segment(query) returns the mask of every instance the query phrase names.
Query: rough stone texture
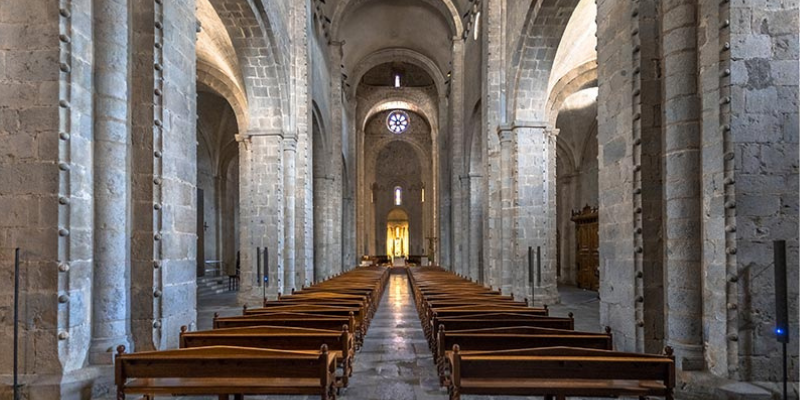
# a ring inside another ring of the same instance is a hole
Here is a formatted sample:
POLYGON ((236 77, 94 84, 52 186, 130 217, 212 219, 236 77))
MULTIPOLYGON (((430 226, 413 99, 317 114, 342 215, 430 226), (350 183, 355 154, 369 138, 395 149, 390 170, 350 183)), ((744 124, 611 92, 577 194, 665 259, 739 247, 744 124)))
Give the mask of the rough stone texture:
POLYGON ((131 309, 130 320, 133 339, 133 349, 152 349, 156 347, 153 328, 154 306, 153 293, 156 276, 159 272, 155 267, 161 268, 160 260, 156 258, 154 235, 157 229, 154 205, 161 202, 156 193, 154 162, 155 114, 157 109, 154 105, 155 66, 155 11, 151 2, 140 2, 131 17, 131 43, 133 62, 131 66, 131 123, 131 195, 131 219, 134 223, 131 230, 131 309))
POLYGON ((629 350, 643 350, 639 345, 640 331, 635 322, 641 319, 634 300, 643 279, 636 276, 639 255, 634 254, 634 225, 641 220, 635 210, 644 208, 634 197, 633 188, 637 178, 634 172, 634 120, 633 85, 640 80, 634 74, 634 69, 638 66, 633 52, 634 44, 630 39, 630 33, 638 19, 631 17, 634 3, 613 1, 598 1, 598 81, 599 85, 598 106, 598 165, 599 207, 601 214, 599 219, 601 323, 611 327, 614 334, 615 348, 629 350))
MULTIPOLYGON (((658 353, 663 351, 665 302, 665 288, 664 278, 665 258, 669 255, 664 246, 664 212, 665 208, 664 169, 664 135, 662 120, 667 111, 663 105, 664 99, 661 91, 663 74, 658 65, 663 65, 662 44, 659 23, 662 17, 659 2, 647 1, 639 3, 638 14, 630 34, 638 28, 639 41, 633 43, 640 46, 640 54, 633 54, 634 60, 632 96, 639 89, 641 93, 632 106, 633 132, 633 162, 641 164, 641 171, 633 177, 633 185, 629 188, 635 203, 643 209, 638 215, 634 206, 634 240, 639 240, 634 246, 642 246, 641 257, 635 259, 636 273, 642 272, 642 281, 637 281, 636 294, 644 301, 637 301, 638 296, 628 300, 636 303, 639 320, 643 321, 637 344, 640 351, 658 353), (641 138, 641 146, 636 146, 636 137, 641 138), (641 187, 641 195, 636 194, 637 187, 641 187), (639 227, 643 228, 641 234, 637 233, 639 227), (640 71, 637 75, 636 66, 640 71)), ((632 252, 636 253, 638 249, 634 247, 632 252)))
POLYGON ((482 121, 484 125, 482 137, 486 144, 482 146, 482 152, 485 200, 483 208, 485 236, 484 234, 484 283, 491 287, 499 287, 501 281, 499 276, 501 255, 500 236, 500 144, 497 132, 498 126, 507 120, 502 106, 507 100, 503 89, 506 83, 505 70, 506 56, 503 51, 493 51, 503 46, 502 2, 483 2, 484 36, 485 43, 483 49, 484 68, 482 85, 485 100, 482 104, 482 121))
MULTIPOLYGON (((59 237, 58 230, 70 222, 73 209, 86 206, 85 198, 91 194, 91 185, 69 184, 72 171, 59 171, 58 162, 71 163, 69 151, 66 159, 61 159, 59 149, 73 150, 71 142, 58 141, 60 124, 76 132, 75 151, 88 150, 83 145, 90 139, 91 129, 81 130, 80 120, 91 116, 90 98, 82 89, 91 87, 90 74, 59 74, 59 57, 77 67, 77 71, 85 71, 88 51, 74 51, 68 46, 60 46, 57 37, 59 29, 69 29, 71 21, 59 19, 57 5, 50 1, 7 1, 0 5, 0 90, 0 197, 5 214, 0 219, 0 273, 5 283, 0 290, 2 354, 12 354, 13 292, 14 248, 21 247, 20 370, 24 382, 29 385, 40 379, 39 387, 25 389, 31 397, 41 399, 58 396, 59 384, 42 382, 49 376, 58 376, 65 370, 79 368, 85 357, 84 349, 91 334, 85 319, 84 299, 90 297, 90 282, 72 285, 59 275, 57 259, 67 263, 75 259, 78 273, 91 271, 91 254, 71 252, 76 237, 59 237), (56 339, 59 330, 74 329, 78 347, 74 353, 56 339), (66 293, 73 288, 76 301, 72 306, 77 318, 70 318, 70 305, 58 305, 56 293, 66 293), (76 203, 70 207, 59 206, 57 200, 61 190, 77 193, 76 203), (73 108, 58 108, 59 93, 75 103, 73 108), (72 78, 76 86, 74 91, 69 90, 72 78)), ((91 240, 91 220, 74 220, 78 241, 82 235, 91 240)), ((77 31, 84 34, 91 29, 90 15, 83 14, 76 17, 77 31)), ((0 363, 0 374, 8 376, 12 371, 12 357, 5 357, 0 363)), ((86 166, 79 162, 78 169, 86 166)))
MULTIPOLYGON (((728 32, 719 32, 731 43, 729 61, 724 58, 720 69, 731 68, 730 80, 720 79, 720 93, 731 98, 730 104, 724 101, 720 109, 720 122, 729 124, 731 131, 723 136, 725 152, 733 152, 734 158, 725 164, 725 178, 733 177, 735 182, 725 187, 725 202, 735 201, 735 207, 726 211, 725 224, 736 226, 734 234, 726 235, 728 273, 738 276, 737 285, 729 287, 727 302, 737 304, 736 325, 729 327, 728 332, 738 335, 738 341, 729 351, 728 365, 730 377, 746 381, 777 381, 782 375, 780 363, 775 362, 780 356, 780 348, 773 337, 774 323, 773 306, 772 240, 787 240, 787 265, 796 266, 798 262, 798 85, 797 73, 798 67, 798 0, 780 2, 766 1, 752 2, 732 1, 729 10, 720 9, 721 16, 729 12, 731 23, 728 32), (733 74, 734 66, 739 66, 737 76, 733 74)), ((791 331, 796 332, 798 328, 798 277, 796 268, 789 268, 789 288, 791 331)), ((798 375, 797 346, 791 346, 790 376, 798 375)))
POLYGON ((464 40, 458 37, 453 38, 452 51, 453 57, 451 82, 450 87, 449 134, 450 186, 451 207, 450 211, 452 219, 451 226, 451 264, 454 271, 462 275, 467 275, 470 271, 468 249, 469 241, 468 228, 468 197, 469 189, 467 185, 464 152, 465 135, 463 101, 465 81, 464 48, 464 40))
POLYGON ((163 42, 160 58, 157 54, 155 59, 163 64, 163 82, 156 82, 156 89, 160 83, 162 91, 160 109, 164 130, 154 131, 154 151, 161 150, 161 157, 152 155, 155 165, 162 164, 154 170, 155 179, 161 177, 163 183, 154 189, 154 202, 161 200, 161 213, 154 214, 154 235, 161 235, 160 243, 155 245, 154 256, 163 263, 154 276, 153 289, 154 304, 153 323, 161 323, 154 333, 154 346, 160 349, 177 347, 178 339, 174 333, 183 325, 194 325, 196 318, 196 214, 196 80, 193 74, 185 74, 185 70, 195 70, 195 51, 196 27, 194 0, 178 3, 164 3, 161 10, 156 9, 156 18, 163 23, 163 38, 158 38, 158 28, 155 39, 163 42), (160 190, 160 200, 156 194, 160 190))
POLYGON ((701 153, 700 100, 697 88, 697 34, 696 7, 692 1, 676 1, 662 4, 662 17, 661 30, 663 58, 663 80, 664 112, 663 118, 664 190, 664 234, 666 286, 665 304, 667 309, 666 342, 675 349, 677 366, 685 371, 703 369, 702 296, 702 247, 700 218, 701 214, 701 153))

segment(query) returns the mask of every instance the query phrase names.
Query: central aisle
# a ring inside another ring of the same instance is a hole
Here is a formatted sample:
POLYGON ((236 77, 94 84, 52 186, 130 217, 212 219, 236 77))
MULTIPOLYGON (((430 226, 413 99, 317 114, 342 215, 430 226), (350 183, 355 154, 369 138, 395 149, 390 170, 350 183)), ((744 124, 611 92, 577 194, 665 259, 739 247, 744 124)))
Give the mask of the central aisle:
POLYGON ((371 323, 362 348, 356 355, 353 374, 349 386, 342 394, 342 399, 419 400, 448 399, 447 393, 443 389, 440 391, 431 352, 428 347, 416 310, 406 274, 404 269, 394 268, 378 310, 371 323))

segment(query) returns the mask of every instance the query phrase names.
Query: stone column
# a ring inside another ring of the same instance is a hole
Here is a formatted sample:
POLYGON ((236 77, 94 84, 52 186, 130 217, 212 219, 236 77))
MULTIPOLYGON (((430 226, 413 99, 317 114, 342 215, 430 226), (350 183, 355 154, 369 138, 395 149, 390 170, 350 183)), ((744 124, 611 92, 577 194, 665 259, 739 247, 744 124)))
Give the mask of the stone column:
POLYGON ((469 273, 472 278, 482 282, 484 281, 484 276, 482 254, 483 222, 482 205, 484 201, 483 196, 483 178, 481 174, 473 172, 469 174, 469 264, 470 268, 469 273))
POLYGON ((296 285, 295 279, 296 259, 296 246, 295 234, 296 212, 295 204, 296 194, 296 169, 297 139, 294 137, 286 137, 283 141, 283 178, 284 210, 285 217, 284 222, 284 232, 285 236, 284 243, 283 272, 283 278, 282 294, 290 293, 292 289, 300 289, 296 285))
POLYGON ((556 259, 556 241, 555 174, 556 131, 541 122, 516 122, 512 128, 514 167, 510 201, 515 207, 513 222, 512 251, 509 255, 509 262, 513 271, 511 277, 515 291, 530 297, 531 283, 533 281, 533 298, 537 305, 554 303, 558 302, 556 259), (534 275, 530 276, 527 253, 529 246, 540 253, 541 265, 534 264, 534 275))
POLYGON ((450 128, 449 159, 451 163, 450 171, 451 189, 451 232, 452 236, 451 247, 453 271, 462 275, 467 273, 469 269, 467 263, 469 258, 465 257, 468 244, 468 236, 464 227, 465 218, 464 195, 461 179, 464 174, 464 137, 463 114, 464 78, 464 43, 462 37, 452 37, 452 70, 449 101, 450 128))
POLYGON ((327 270, 327 246, 328 248, 326 233, 327 225, 327 209, 325 202, 328 198, 327 178, 323 172, 324 170, 322 165, 315 165, 313 177, 313 195, 314 199, 313 212, 313 224, 314 256, 313 273, 309 280, 312 282, 318 282, 322 280, 327 270))
POLYGON ((278 272, 283 264, 284 239, 283 172, 283 133, 279 131, 264 131, 250 130, 240 145, 240 241, 242 258, 241 267, 242 272, 238 299, 241 304, 255 305, 260 303, 265 290, 262 274, 261 283, 257 279, 257 267, 256 248, 267 248, 269 252, 265 267, 269 268, 267 276, 269 280, 266 287, 266 294, 271 297, 278 294, 284 277, 278 272))
POLYGON ((501 126, 498 130, 500 145, 500 190, 501 216, 499 229, 500 233, 500 267, 494 281, 498 282, 503 294, 507 295, 512 292, 513 278, 513 263, 512 258, 515 250, 513 244, 515 233, 514 190, 516 185, 514 181, 515 155, 515 133, 510 126, 501 126))
POLYGON ((331 114, 329 166, 328 173, 333 179, 328 182, 330 196, 324 200, 328 205, 330 210, 326 234, 329 239, 329 243, 327 259, 328 266, 327 277, 342 272, 342 235, 343 195, 342 191, 343 167, 343 116, 344 109, 341 65, 343 56, 342 51, 343 42, 330 43, 330 74, 331 78, 330 87, 330 106, 331 114))
POLYGON ((501 267, 501 242, 500 237, 501 225, 500 176, 500 146, 497 133, 498 126, 506 121, 506 79, 505 33, 506 25, 503 11, 506 3, 498 1, 484 1, 482 14, 483 36, 482 56, 484 68, 482 75, 483 88, 482 119, 484 124, 482 136, 482 152, 485 200, 483 204, 484 228, 484 267, 489 272, 487 285, 499 287, 501 282, 495 279, 501 267))
POLYGON ((667 344, 675 349, 677 367, 685 371, 703 369, 702 292, 702 271, 701 212, 702 208, 701 187, 702 163, 700 153, 701 144, 700 117, 701 110, 697 84, 697 53, 696 2, 691 0, 682 0, 662 3, 663 71, 663 94, 665 103, 663 127, 664 137, 664 199, 666 211, 664 225, 667 325, 666 334, 667 344))
POLYGON ((127 157, 130 134, 127 124, 128 116, 128 60, 129 34, 128 5, 126 0, 94 0, 94 84, 96 92, 94 107, 94 197, 95 201, 94 256, 92 310, 92 339, 89 356, 91 364, 111 364, 114 350, 118 344, 130 348, 130 328, 128 320, 130 303, 128 244, 128 202, 129 194, 127 157))

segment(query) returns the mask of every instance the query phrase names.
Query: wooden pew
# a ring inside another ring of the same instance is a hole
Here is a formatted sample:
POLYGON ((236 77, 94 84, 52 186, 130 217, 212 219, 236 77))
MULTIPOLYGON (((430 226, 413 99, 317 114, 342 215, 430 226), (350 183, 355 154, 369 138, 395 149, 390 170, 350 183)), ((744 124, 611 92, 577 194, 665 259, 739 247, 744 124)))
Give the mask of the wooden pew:
POLYGON ((452 377, 449 382, 450 400, 459 400, 463 394, 540 396, 551 399, 563 400, 570 396, 603 397, 636 396, 643 400, 647 396, 656 396, 674 400, 675 371, 672 349, 666 348, 666 356, 564 347, 556 347, 462 353, 456 344, 446 358, 452 377))
POLYGON ((353 316, 342 317, 336 316, 314 314, 292 313, 268 313, 242 316, 222 317, 215 313, 213 324, 213 329, 228 328, 261 326, 265 325, 272 326, 281 326, 305 328, 333 330, 340 330, 343 325, 347 325, 350 332, 354 332, 356 324, 353 316))
MULTIPOLYGON (((486 313, 482 314, 474 314, 452 317, 435 317, 430 321, 430 326, 437 328, 443 324, 451 330, 461 330, 487 328, 518 327, 525 326, 555 329, 570 330, 574 330, 574 319, 571 313, 566 317, 555 317, 508 313, 486 313)), ((435 343, 438 332, 431 328, 430 332, 426 334, 432 349, 435 353, 435 343)))
POLYGON ((363 337, 366 333, 368 326, 368 321, 365 310, 360 307, 354 307, 334 306, 310 304, 303 304, 299 305, 289 305, 264 308, 244 308, 243 313, 245 316, 267 314, 278 312, 284 312, 304 314, 311 314, 344 317, 348 317, 352 315, 355 319, 355 332, 359 338, 363 337))
POLYGON ((462 354, 473 352, 548 347, 568 347, 613 350, 613 339, 610 328, 606 327, 605 333, 597 333, 558 329, 539 328, 530 326, 474 329, 470 330, 447 331, 443 325, 438 328, 438 333, 435 358, 442 385, 447 383, 449 376, 445 363, 446 358, 453 347, 458 344, 462 354))
POLYGON ((342 367, 342 375, 336 378, 341 387, 347 387, 348 379, 352 374, 352 365, 355 352, 355 344, 353 336, 349 331, 346 324, 339 331, 292 327, 270 326, 262 326, 239 328, 230 328, 201 331, 189 332, 186 326, 182 326, 179 340, 180 348, 189 348, 213 346, 229 346, 289 350, 315 350, 326 344, 329 351, 335 355, 337 361, 342 367))
POLYGON ((322 400, 335 399, 336 383, 335 375, 336 367, 336 357, 324 345, 317 351, 291 351, 223 346, 217 346, 124 354, 124 346, 120 346, 115 361, 115 379, 118 400, 124 400, 127 394, 144 395, 146 399, 151 400, 157 396, 190 395, 217 395, 221 399, 228 399, 231 394, 240 398, 244 395, 319 395, 322 400))

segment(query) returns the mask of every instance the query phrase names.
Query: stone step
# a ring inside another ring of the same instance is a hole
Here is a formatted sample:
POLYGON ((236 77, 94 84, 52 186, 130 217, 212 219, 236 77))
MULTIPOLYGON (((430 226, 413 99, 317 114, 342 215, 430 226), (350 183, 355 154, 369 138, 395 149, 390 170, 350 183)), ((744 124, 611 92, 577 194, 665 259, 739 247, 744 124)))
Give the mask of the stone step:
POLYGON ((228 277, 212 276, 207 276, 209 275, 197 278, 197 297, 203 297, 223 293, 228 291, 228 277))
POLYGON ((227 284, 227 278, 225 277, 201 277, 197 279, 197 286, 206 285, 222 284, 221 283, 227 284))
POLYGON ((199 297, 203 297, 222 293, 227 292, 227 284, 225 287, 213 288, 206 288, 198 289, 197 292, 197 296, 199 297))

